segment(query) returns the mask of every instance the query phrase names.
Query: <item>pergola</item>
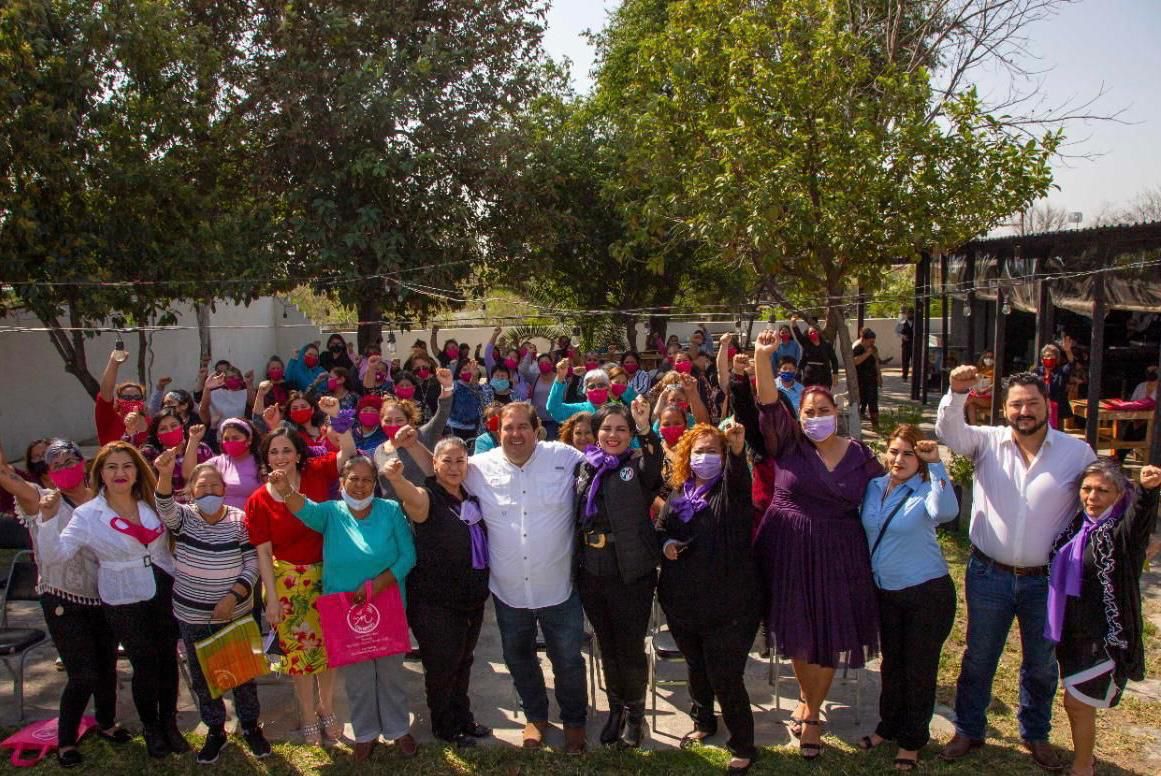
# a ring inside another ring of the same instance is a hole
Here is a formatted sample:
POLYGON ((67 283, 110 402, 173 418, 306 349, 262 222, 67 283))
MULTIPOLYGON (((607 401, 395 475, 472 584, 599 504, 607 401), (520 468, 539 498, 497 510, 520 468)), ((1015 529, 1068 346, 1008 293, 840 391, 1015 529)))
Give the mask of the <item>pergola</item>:
MULTIPOLYGON (((946 366, 952 347, 962 350, 965 364, 976 360, 978 340, 990 338, 996 366, 992 397, 992 417, 1000 417, 1001 379, 1011 354, 1007 352, 1010 310, 1035 315, 1035 353, 1057 338, 1058 319, 1084 317, 1090 325, 1086 431, 1087 442, 1096 447, 1102 388, 1110 360, 1119 366, 1161 363, 1161 322, 1143 331, 1139 340, 1106 344, 1108 316, 1116 311, 1157 315, 1161 321, 1161 222, 1141 224, 974 240, 945 255, 923 255, 915 270, 915 343, 926 343, 930 326, 932 298, 942 296, 943 332, 948 333, 950 319, 958 312, 966 326, 956 326, 957 345, 952 346, 946 334, 942 341, 942 361, 946 366)), ((927 403, 928 347, 923 347, 914 355, 918 363, 912 385, 912 398, 927 403)), ((1155 463, 1161 460, 1161 402, 1156 406, 1153 422, 1154 433, 1149 458, 1155 463)))

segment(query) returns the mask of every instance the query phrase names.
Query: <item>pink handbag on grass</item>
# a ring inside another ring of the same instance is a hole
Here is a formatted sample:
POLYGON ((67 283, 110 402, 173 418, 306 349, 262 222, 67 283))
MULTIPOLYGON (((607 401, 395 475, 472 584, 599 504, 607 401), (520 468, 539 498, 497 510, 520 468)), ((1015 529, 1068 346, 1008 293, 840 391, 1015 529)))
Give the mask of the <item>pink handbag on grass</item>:
MULTIPOLYGON (((29 725, 0 742, 0 749, 12 749, 10 760, 11 764, 16 767, 30 767, 37 764, 58 747, 58 718, 53 718, 36 722, 29 725)), ((77 738, 78 742, 91 730, 98 726, 93 716, 83 716, 79 725, 77 738)))
POLYGON ((364 585, 365 601, 361 604, 353 603, 354 593, 336 593, 320 596, 316 601, 329 667, 337 667, 407 652, 410 648, 407 620, 398 583, 394 584, 372 598, 371 584, 368 580, 364 585))

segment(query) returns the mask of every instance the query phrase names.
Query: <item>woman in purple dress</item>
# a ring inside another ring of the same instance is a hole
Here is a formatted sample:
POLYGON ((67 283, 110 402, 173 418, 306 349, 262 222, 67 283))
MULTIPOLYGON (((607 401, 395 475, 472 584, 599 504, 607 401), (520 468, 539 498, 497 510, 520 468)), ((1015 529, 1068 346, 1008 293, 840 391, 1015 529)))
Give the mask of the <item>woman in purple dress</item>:
POLYGON ((790 731, 800 738, 800 754, 809 760, 821 755, 820 707, 828 694, 840 656, 847 652, 850 667, 858 669, 877 646, 878 616, 868 548, 858 512, 867 484, 884 470, 868 446, 837 435, 837 407, 830 392, 821 386, 811 386, 803 393, 797 422, 785 402, 780 402, 771 357, 778 344, 774 332, 766 329, 758 337, 755 359, 761 432, 767 455, 775 464, 774 494, 755 539, 755 555, 768 594, 765 624, 781 655, 790 658, 801 691, 790 731))

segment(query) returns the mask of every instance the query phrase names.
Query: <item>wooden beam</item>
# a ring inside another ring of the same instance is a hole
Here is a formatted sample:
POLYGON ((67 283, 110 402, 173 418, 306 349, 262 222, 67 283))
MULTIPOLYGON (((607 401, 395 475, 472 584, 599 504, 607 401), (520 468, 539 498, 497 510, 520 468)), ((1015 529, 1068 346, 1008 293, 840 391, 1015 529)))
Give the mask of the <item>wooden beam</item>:
POLYGON ((1038 355, 1044 346, 1054 341, 1055 337, 1054 305, 1052 304, 1050 291, 1051 281, 1046 279, 1038 280, 1038 295, 1036 341, 1035 351, 1038 355))
POLYGON ((1103 373, 1104 337, 1106 310, 1104 273, 1095 273, 1093 278, 1092 327, 1090 342, 1090 352, 1088 372, 1088 388, 1086 418, 1086 442, 1096 450, 1098 437, 1099 409, 1103 373))

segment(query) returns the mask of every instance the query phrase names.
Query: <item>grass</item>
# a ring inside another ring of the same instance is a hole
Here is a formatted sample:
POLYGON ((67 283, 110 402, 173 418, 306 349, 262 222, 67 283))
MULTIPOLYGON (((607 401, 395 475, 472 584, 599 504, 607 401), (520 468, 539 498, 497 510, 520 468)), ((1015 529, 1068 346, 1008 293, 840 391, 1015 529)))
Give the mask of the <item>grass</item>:
MULTIPOLYGON (((364 766, 353 763, 346 747, 330 749, 275 743, 273 756, 261 762, 249 756, 236 738, 215 767, 220 774, 325 774, 330 775, 378 773, 407 774, 495 774, 503 776, 606 774, 703 774, 723 771, 729 757, 722 748, 706 747, 688 751, 594 751, 581 758, 571 758, 552 750, 530 754, 508 746, 487 747, 466 753, 426 744, 415 759, 404 760, 382 746, 364 766)), ((1021 748, 1015 714, 1020 649, 1018 632, 1012 632, 993 687, 995 697, 989 712, 989 746, 954 764, 936 760, 940 741, 924 750, 918 773, 961 774, 1041 774, 1021 748)), ((1101 776, 1156 773, 1161 749, 1157 737, 1161 726, 1161 705, 1126 697, 1117 708, 1098 712, 1097 769, 1101 776)), ((764 747, 751 772, 757 774, 880 774, 891 771, 892 746, 885 746, 868 754, 830 735, 820 762, 805 763, 791 745, 764 747)), ((139 738, 125 748, 87 740, 82 747, 86 762, 76 772, 109 774, 138 773, 162 774, 207 773, 194 763, 193 756, 150 761, 139 738)), ((969 548, 964 535, 945 535, 940 538, 960 595, 956 624, 942 652, 937 699, 940 704, 951 705, 965 639, 965 612, 962 581, 969 548)), ((1051 742, 1069 752, 1071 748, 1068 726, 1058 692, 1051 742)), ((1155 629, 1149 628, 1145 638, 1149 674, 1156 677, 1161 669, 1161 642, 1155 629)), ((0 774, 19 772, 0 758, 0 774)), ((189 736, 196 749, 201 742, 200 736, 189 736)))

